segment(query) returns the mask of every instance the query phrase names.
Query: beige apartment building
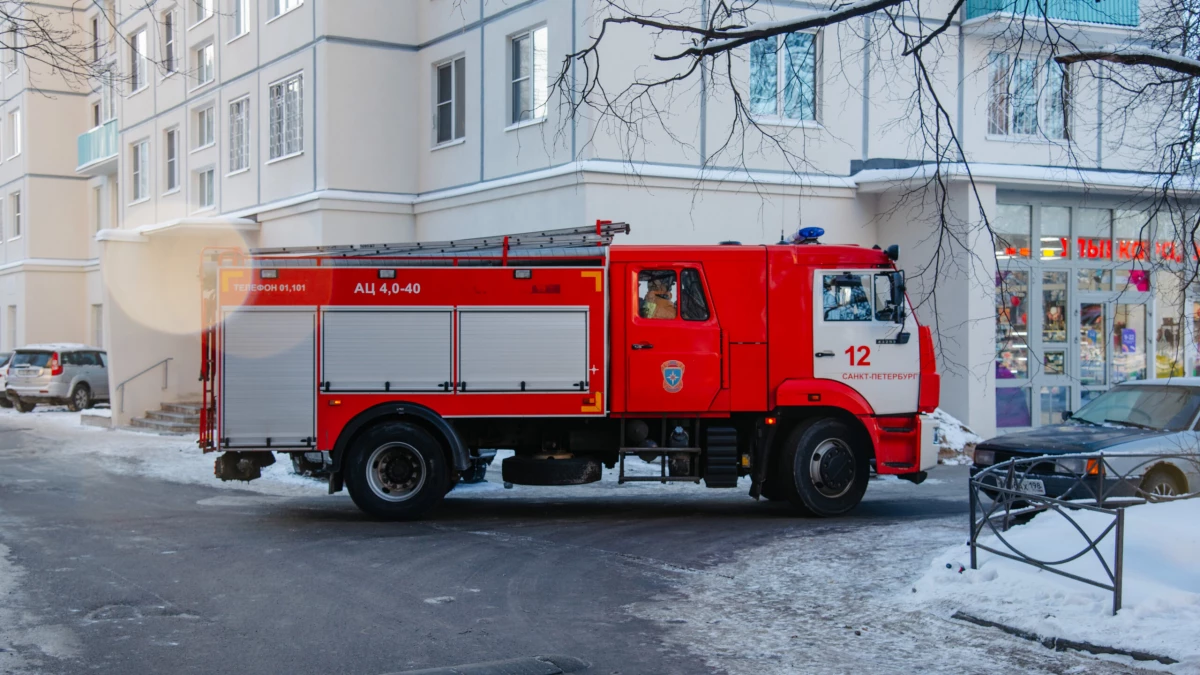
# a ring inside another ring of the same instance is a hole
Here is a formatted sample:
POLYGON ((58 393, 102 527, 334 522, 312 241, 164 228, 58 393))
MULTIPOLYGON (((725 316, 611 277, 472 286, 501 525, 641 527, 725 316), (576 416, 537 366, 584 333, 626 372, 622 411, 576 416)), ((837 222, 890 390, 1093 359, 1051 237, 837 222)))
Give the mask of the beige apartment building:
MULTIPOLYGON (((1105 92, 1081 72, 1071 75, 1068 105, 1063 105, 1066 75, 1041 55, 997 48, 1012 19, 995 0, 967 0, 935 74, 955 115, 978 188, 972 191, 961 170, 948 173, 950 213, 967 232, 987 213, 1000 235, 963 238, 988 267, 938 279, 915 274, 931 252, 934 217, 916 196, 928 189, 918 164, 927 160, 904 102, 912 89, 911 68, 888 73, 880 50, 864 50, 862 24, 806 33, 743 50, 733 62, 757 122, 787 138, 784 145, 806 160, 799 170, 778 149, 717 153, 733 122, 732 95, 719 87, 692 89, 670 102, 668 125, 680 143, 649 123, 639 144, 588 116, 566 120, 548 88, 567 54, 595 33, 598 2, 580 0, 119 0, 82 9, 85 27, 110 11, 117 33, 101 29, 105 53, 122 76, 80 101, 95 127, 80 139, 79 170, 61 181, 79 193, 74 227, 100 231, 58 259, 79 260, 81 281, 99 256, 104 290, 77 303, 102 305, 114 385, 136 375, 114 415, 121 424, 166 400, 196 399, 198 392, 199 261, 204 248, 358 243, 440 239, 571 226, 606 219, 631 222, 638 243, 772 242, 804 225, 824 226, 828 242, 901 244, 915 300, 924 299, 938 283, 938 305, 922 305, 922 319, 940 324, 944 407, 983 434, 1044 423, 1121 380, 1200 368, 1193 324, 1121 257, 1147 176, 1135 172, 1143 158, 1117 134, 1106 134, 1105 92), (156 363, 170 367, 164 385, 156 363)), ((1137 0, 1102 0, 1091 14, 1060 17, 1079 43, 1118 43, 1138 29, 1137 0)), ((650 34, 624 31, 602 51, 605 71, 618 83, 646 64, 656 45, 650 34)), ((779 18, 816 11, 816 4, 763 3, 764 14, 779 18)), ((25 173, 26 191, 45 180, 25 173)))
MULTIPOLYGON (((103 304, 100 280, 99 251, 88 216, 86 179, 76 174, 76 134, 87 129, 85 88, 8 49, 0 57, 0 349, 6 350, 36 342, 79 342, 103 346, 103 304)), ((42 10, 51 26, 70 27, 73 14, 65 1, 42 3, 42 10)))

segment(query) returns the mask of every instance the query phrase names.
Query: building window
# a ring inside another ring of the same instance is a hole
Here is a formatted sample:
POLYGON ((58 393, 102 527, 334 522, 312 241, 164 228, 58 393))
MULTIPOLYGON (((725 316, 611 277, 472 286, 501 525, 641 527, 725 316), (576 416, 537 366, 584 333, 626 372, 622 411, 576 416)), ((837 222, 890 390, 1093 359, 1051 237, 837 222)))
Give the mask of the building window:
POLYGON ((213 0, 193 0, 193 24, 199 23, 210 17, 213 13, 213 0))
POLYGON ((249 165, 249 97, 244 97, 231 103, 229 109, 229 172, 232 173, 247 169, 249 165))
POLYGON ((148 169, 149 145, 147 141, 142 141, 131 146, 131 173, 132 201, 137 202, 149 197, 149 178, 148 169))
POLYGON ((11 21, 7 24, 4 44, 7 48, 4 55, 5 71, 7 76, 15 73, 17 69, 18 43, 18 32, 15 24, 11 21))
POLYGON ((452 61, 439 65, 435 69, 436 108, 435 117, 435 137, 437 145, 465 137, 465 58, 459 58, 452 61))
POLYGON ((92 61, 97 63, 100 59, 100 26, 99 17, 93 17, 91 21, 91 33, 92 61))
POLYGON ((513 124, 545 117, 548 94, 548 58, 547 46, 548 32, 545 26, 526 33, 515 36, 510 40, 511 93, 511 109, 510 122, 513 124))
POLYGON ((10 204, 12 211, 12 238, 17 238, 22 236, 22 215, 21 192, 15 192, 10 195, 10 204))
POLYGON ((271 19, 291 11, 301 5, 304 0, 268 0, 270 9, 271 19))
POLYGON ((101 121, 106 122, 116 118, 116 79, 114 73, 110 71, 106 71, 101 74, 101 121))
POLYGON ((197 185, 198 205, 200 209, 211 208, 215 203, 215 198, 214 194, 215 186, 215 169, 209 169, 198 172, 197 177, 197 185))
POLYGON ((270 107, 269 118, 269 159, 278 159, 303 152, 302 76, 298 74, 269 86, 269 103, 270 107))
POLYGON ((214 108, 210 106, 202 109, 197 112, 197 136, 196 149, 201 148, 211 145, 215 142, 215 129, 214 108))
POLYGON ((1042 61, 999 53, 992 53, 989 72, 988 133, 992 135, 1030 136, 1040 134, 1051 139, 1065 139, 1069 137, 1070 100, 1070 84, 1069 71, 1053 60, 1042 61))
POLYGON ((91 117, 93 124, 93 128, 101 126, 101 106, 99 102, 98 102, 91 105, 92 113, 91 117))
POLYGON ((103 347, 103 304, 95 304, 91 306, 92 322, 92 346, 97 347, 103 347))
POLYGON ((176 20, 174 11, 169 11, 163 14, 163 37, 164 41, 163 50, 163 67, 166 73, 170 74, 176 72, 178 68, 176 46, 176 20))
POLYGON ((196 87, 201 86, 211 82, 214 78, 214 44, 208 44, 195 50, 195 61, 196 87))
POLYGON ((179 133, 178 129, 172 129, 165 132, 164 142, 165 148, 165 179, 167 192, 173 192, 179 188, 179 133))
POLYGON ((102 229, 103 215, 102 190, 100 186, 96 186, 92 188, 92 201, 93 211, 92 215, 93 221, 93 231, 97 232, 102 229))
POLYGON ((233 37, 241 36, 249 32, 249 0, 232 0, 231 15, 231 30, 233 37))
POLYGON ((15 156, 20 154, 22 150, 22 120, 21 111, 18 109, 9 113, 9 146, 11 149, 11 156, 15 156))
POLYGON ((148 85, 148 65, 146 44, 146 31, 142 29, 135 33, 130 39, 131 51, 130 80, 131 92, 138 92, 148 85))
POLYGON ((750 44, 750 111, 754 116, 784 120, 816 121, 817 70, 816 35, 809 33, 792 33, 756 41, 750 44))

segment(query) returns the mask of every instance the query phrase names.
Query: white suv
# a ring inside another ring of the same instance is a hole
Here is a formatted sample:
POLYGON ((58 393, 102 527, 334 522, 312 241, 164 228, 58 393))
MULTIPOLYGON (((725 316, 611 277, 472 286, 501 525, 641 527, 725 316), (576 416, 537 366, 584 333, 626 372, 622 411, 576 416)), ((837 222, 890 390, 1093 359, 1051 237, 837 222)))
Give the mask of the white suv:
POLYGON ((37 404, 66 404, 72 412, 90 408, 94 403, 109 400, 106 352, 97 348, 76 344, 48 344, 23 347, 15 350, 8 365, 5 392, 9 401, 21 412, 31 412, 37 404))

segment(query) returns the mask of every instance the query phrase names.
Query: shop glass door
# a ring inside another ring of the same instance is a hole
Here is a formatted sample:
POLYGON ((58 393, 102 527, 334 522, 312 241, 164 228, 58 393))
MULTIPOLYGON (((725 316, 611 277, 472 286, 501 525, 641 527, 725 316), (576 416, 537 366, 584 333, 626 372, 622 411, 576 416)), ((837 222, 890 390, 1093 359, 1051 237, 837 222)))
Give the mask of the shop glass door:
POLYGON ((1068 372, 1070 335, 1069 316, 1069 296, 1071 273, 1065 270, 1042 270, 1041 275, 1041 289, 1040 326, 1034 328, 1033 342, 1036 346, 1035 353, 1039 356, 1038 371, 1035 376, 1033 390, 1036 394, 1036 414, 1035 425, 1059 424, 1062 420, 1062 414, 1073 409, 1072 388, 1072 375, 1068 372))

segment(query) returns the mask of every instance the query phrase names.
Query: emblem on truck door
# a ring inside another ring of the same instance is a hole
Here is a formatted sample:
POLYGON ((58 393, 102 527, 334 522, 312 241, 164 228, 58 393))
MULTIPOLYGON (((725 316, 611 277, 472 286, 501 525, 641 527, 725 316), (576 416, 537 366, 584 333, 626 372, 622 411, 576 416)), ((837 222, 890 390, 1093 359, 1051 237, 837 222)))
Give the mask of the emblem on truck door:
POLYGON ((661 367, 663 378, 663 389, 669 393, 678 393, 683 387, 682 381, 685 369, 684 363, 676 360, 670 360, 663 362, 661 367))

